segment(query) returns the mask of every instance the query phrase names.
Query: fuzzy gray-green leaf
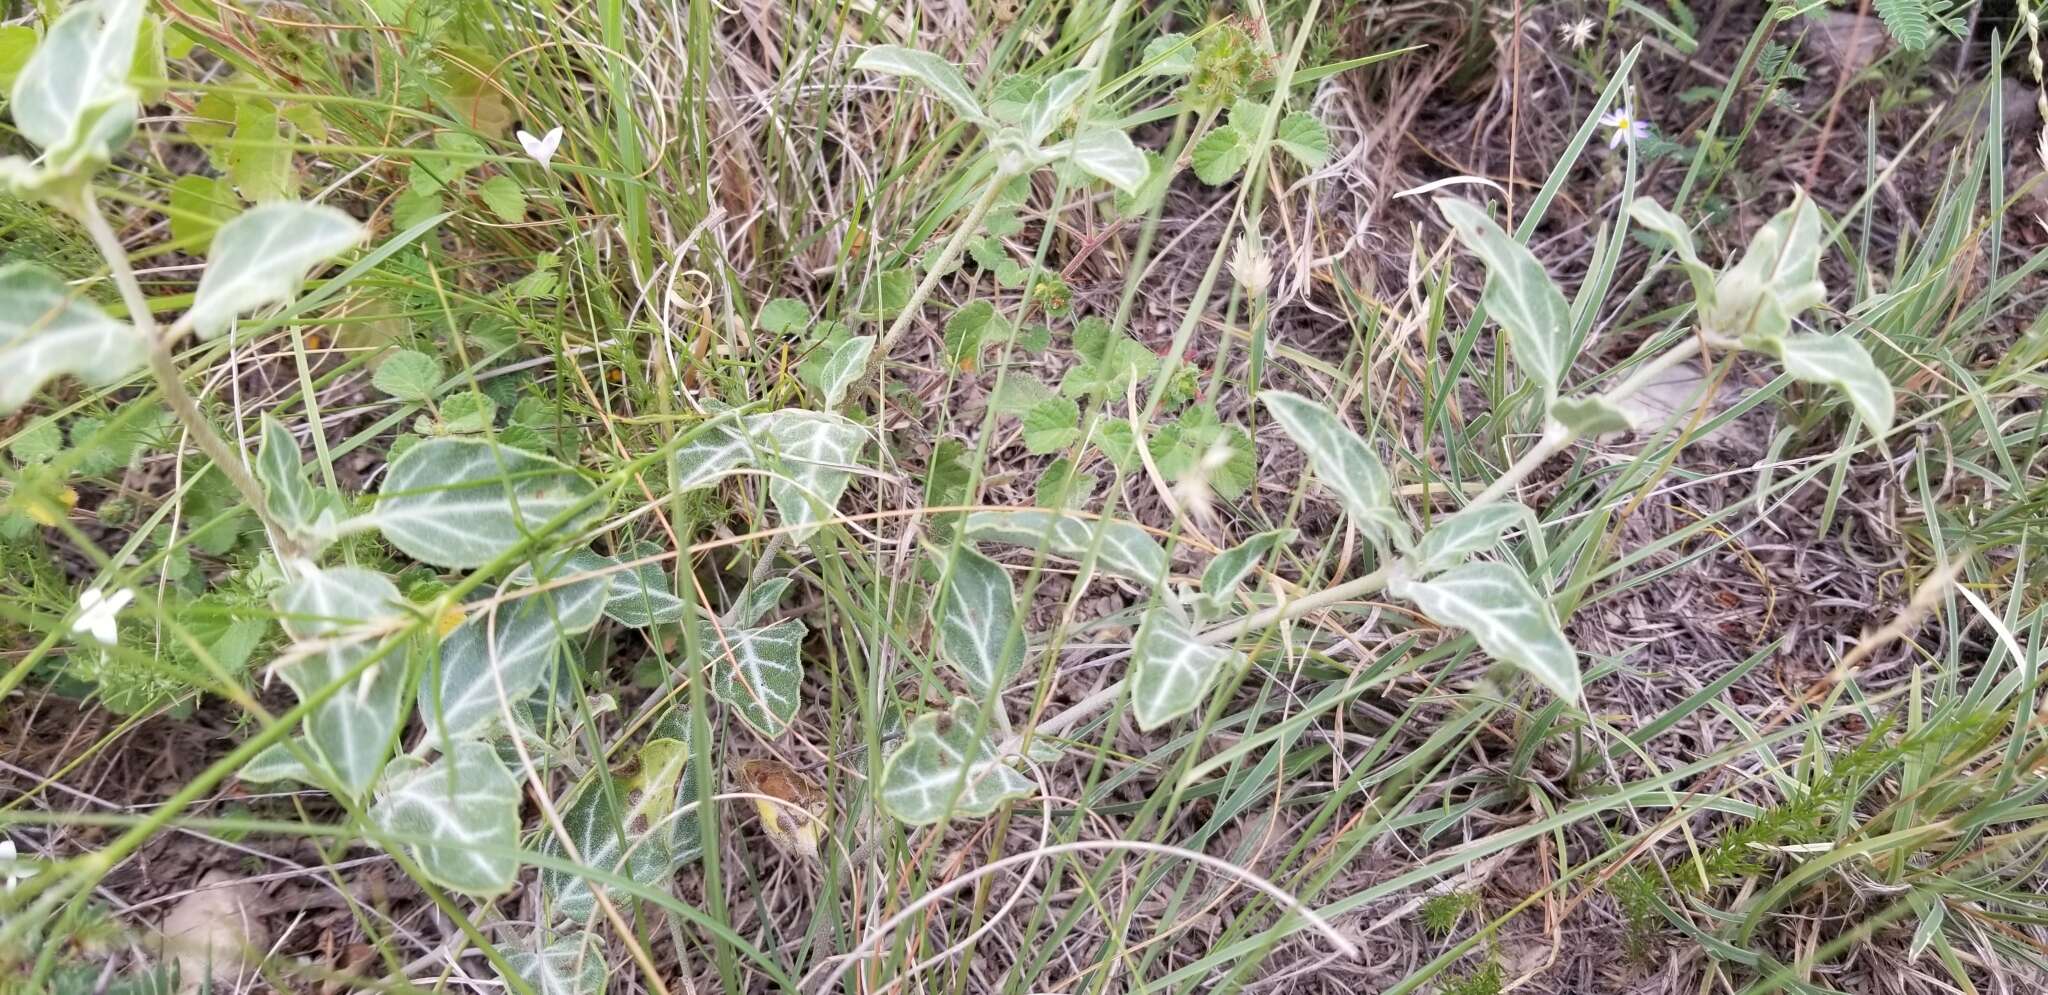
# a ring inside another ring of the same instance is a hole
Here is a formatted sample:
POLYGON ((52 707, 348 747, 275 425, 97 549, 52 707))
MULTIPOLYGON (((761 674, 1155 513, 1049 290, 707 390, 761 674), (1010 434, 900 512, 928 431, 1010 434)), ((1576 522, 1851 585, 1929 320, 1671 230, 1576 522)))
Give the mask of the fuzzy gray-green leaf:
POLYGON ((1167 555, 1149 533, 1134 524, 1116 520, 1105 521, 1035 509, 975 512, 969 515, 962 530, 967 537, 1039 548, 1068 559, 1083 560, 1094 545, 1097 528, 1102 532, 1097 567, 1106 571, 1155 585, 1163 581, 1167 570, 1167 555))
POLYGON ((0 267, 0 367, 7 371, 0 379, 0 416, 19 410, 47 380, 69 374, 90 386, 109 386, 141 368, 147 360, 148 341, 133 326, 110 318, 91 303, 75 295, 56 276, 34 264, 22 262, 0 267))
POLYGON ((715 696, 735 709, 741 718, 764 735, 778 736, 785 730, 799 708, 802 679, 801 644, 807 629, 801 620, 791 619, 761 628, 718 628, 706 623, 698 623, 698 640, 712 678, 710 688, 715 696))
POLYGON ((1414 603, 1427 617, 1439 624, 1468 630, 1487 653, 1526 672, 1567 701, 1577 701, 1581 690, 1581 676, 1575 649, 1566 641, 1554 612, 1517 569, 1500 563, 1483 562, 1461 565, 1427 581, 1397 577, 1389 585, 1389 593, 1414 603))
POLYGON ((1630 204, 1629 213, 1636 223, 1666 239, 1693 286, 1698 310, 1704 314, 1713 305, 1715 272, 1698 255, 1690 228, 1678 217, 1649 197, 1639 197, 1630 204))
POLYGON ((1429 574, 1455 566, 1472 553, 1488 549, 1496 544, 1503 533, 1517 524, 1534 521, 1527 506, 1512 501, 1481 505, 1461 510, 1438 523, 1418 540, 1413 556, 1418 574, 1429 574))
POLYGON ((978 123, 986 124, 989 120, 956 66, 935 55, 918 50, 892 45, 878 45, 865 50, 855 61, 854 68, 911 79, 925 86, 948 103, 962 116, 978 123))
POLYGON ((1224 551, 1213 558, 1203 573, 1201 589, 1201 600, 1205 610, 1212 614, 1223 611, 1231 603, 1237 590, 1258 568, 1275 546, 1290 540, 1295 533, 1293 529, 1276 529, 1254 535, 1240 544, 1224 551))
POLYGON ((1193 631, 1168 608, 1160 607, 1147 611, 1133 646, 1130 678, 1133 713, 1141 729, 1150 731, 1196 708, 1226 665, 1240 655, 1227 648, 1207 645, 1199 641, 1193 631))
POLYGON ((237 316, 262 307, 285 302, 297 293, 308 271, 355 245, 362 235, 362 225, 333 207, 295 202, 273 202, 255 207, 222 225, 213 239, 206 265, 185 320, 205 339, 220 333, 237 316))
POLYGON ((1016 622, 1016 598, 1008 573, 999 565, 970 548, 962 547, 954 552, 938 616, 939 647, 945 659, 955 666, 978 698, 986 698, 991 690, 1005 687, 1021 655, 1021 640, 1012 635, 1016 622))
POLYGON ((1487 313, 1507 331, 1518 365, 1543 387, 1546 400, 1555 395, 1569 364, 1570 311, 1566 298, 1531 251, 1494 223, 1482 210, 1458 198, 1440 197, 1436 202, 1464 246, 1483 261, 1488 272, 1481 300, 1487 313))
POLYGON ((1033 789, 1032 782, 1006 764, 986 737, 974 734, 981 722, 977 705, 967 698, 957 699, 949 711, 919 715, 909 724, 903 743, 885 760, 878 797, 883 807, 900 821, 912 825, 930 825, 949 818, 971 818, 989 815, 1005 799, 1027 796, 1033 789))
MULTIPOLYGON (((594 488, 577 473, 550 458, 476 439, 438 438, 417 443, 392 461, 373 517, 389 541, 412 558, 438 566, 463 569, 483 566, 537 534, 549 521, 584 500, 594 488)), ((561 534, 577 534, 603 510, 593 502, 561 527, 561 534)))
POLYGON ((510 886, 520 864, 513 852, 518 842, 520 792, 516 781, 488 744, 464 741, 430 765, 420 766, 411 757, 394 764, 370 817, 384 830, 421 839, 407 844, 428 876, 453 891, 482 896, 498 894, 510 886))
POLYGON ((1895 400, 1892 385, 1861 344, 1844 335, 1797 335, 1787 337, 1777 344, 1776 353, 1785 366, 1787 374, 1798 380, 1828 385, 1842 392, 1857 413, 1875 434, 1882 436, 1890 431, 1895 411, 1895 400))
POLYGON ((1258 397, 1310 461, 1324 486, 1335 492, 1354 523, 1376 541, 1390 534, 1405 538, 1407 527, 1393 507, 1391 478, 1370 445, 1351 430, 1331 411, 1298 395, 1283 391, 1270 390, 1261 392, 1258 397))
POLYGON ((1778 213, 1756 232, 1741 260, 1720 276, 1715 285, 1714 301, 1705 318, 1706 329, 1717 336, 1741 340, 1747 347, 1764 349, 1790 332, 1794 317, 1825 300, 1825 287, 1817 275, 1823 234, 1821 218, 1811 199, 1800 194, 1793 205, 1778 213))

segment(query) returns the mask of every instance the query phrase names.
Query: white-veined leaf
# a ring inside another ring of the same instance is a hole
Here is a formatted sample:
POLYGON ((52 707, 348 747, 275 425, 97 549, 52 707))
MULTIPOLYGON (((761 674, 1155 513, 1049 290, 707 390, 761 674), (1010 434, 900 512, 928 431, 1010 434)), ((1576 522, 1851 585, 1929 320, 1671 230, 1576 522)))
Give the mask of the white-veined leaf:
POLYGON ((879 45, 865 50, 854 63, 855 68, 912 79, 930 89, 954 108, 963 117, 984 125, 990 121, 956 66, 937 56, 926 52, 894 45, 879 45))
POLYGON ((1490 548, 1498 542, 1502 534, 1518 523, 1533 522, 1533 516, 1526 506, 1512 501, 1487 504, 1461 510, 1440 522, 1421 537, 1412 556, 1418 573, 1425 575, 1455 566, 1472 553, 1490 548))
POLYGON ((298 290, 309 271, 358 243, 363 227, 347 214, 329 206, 282 201, 259 205, 222 225, 213 239, 205 269, 183 322, 188 323, 205 339, 227 328, 235 317, 255 309, 289 300, 298 290))
POLYGON ((516 975, 535 991, 535 995, 603 995, 607 971, 599 933, 575 929, 559 937, 538 951, 516 951, 506 955, 506 961, 516 975))
POLYGON ((261 437, 253 473, 263 486, 267 510, 277 521, 294 530, 301 530, 313 524, 321 514, 313 489, 306 477, 297 442, 283 423, 266 413, 261 418, 261 437))
MULTIPOLYGON (((457 627, 441 645, 438 665, 425 668, 419 695, 419 714, 432 737, 463 738, 506 726, 507 711, 517 718, 517 709, 551 674, 567 631, 557 620, 558 610, 579 611, 570 598, 543 594, 524 597, 477 613, 457 627)), ((581 597, 573 600, 597 602, 598 598, 581 597)))
MULTIPOLYGON (((265 748, 237 771, 236 776, 243 781, 253 783, 271 783, 287 781, 317 786, 318 780, 292 753, 284 743, 280 742, 265 748)), ((302 747, 310 752, 315 749, 304 737, 293 737, 302 747)))
POLYGON ((786 408, 749 418, 748 427, 765 467, 774 473, 767 490, 793 542, 804 542, 834 513, 868 438, 866 430, 840 415, 786 408))
MULTIPOLYGON (((278 673, 303 699, 342 680, 379 646, 381 631, 396 628, 402 599, 391 579, 380 573, 354 566, 307 571, 272 597, 286 632, 298 641, 316 641, 321 644, 279 666, 278 673)), ((321 704, 306 720, 306 736, 336 782, 351 795, 361 795, 376 780, 398 730, 408 655, 396 648, 321 704)))
POLYGON ((985 699, 991 690, 1005 687, 1022 655, 1021 640, 1012 634, 1016 624, 1016 599, 1008 573, 1000 566, 967 546, 955 549, 939 613, 939 642, 943 657, 957 668, 978 699, 985 699))
POLYGON ((1151 731, 1198 706, 1225 666, 1240 656, 1234 650, 1199 643, 1195 633, 1168 608, 1158 607, 1147 611, 1133 646, 1129 677, 1134 715, 1141 729, 1151 731))
POLYGON ((679 493, 707 486, 750 464, 754 455, 752 447, 740 424, 728 420, 705 426, 677 449, 672 457, 674 487, 679 493))
POLYGON ((1091 519, 1037 509, 1006 511, 983 511, 970 514, 963 525, 964 536, 1038 548, 1068 559, 1083 560, 1094 545, 1097 528, 1102 532, 1097 568, 1155 586, 1165 580, 1168 565, 1165 552, 1146 530, 1124 521, 1091 519))
MULTIPOLYGON (((563 824, 575 846, 581 865, 650 885, 660 883, 670 869, 671 856, 666 835, 653 829, 647 820, 635 817, 633 786, 626 781, 603 773, 586 783, 563 812, 563 824)), ((554 919, 581 922, 591 919, 596 909, 595 890, 590 879, 583 874, 543 867, 541 881, 554 919)), ((545 833, 538 848, 545 855, 567 858, 568 852, 551 833, 545 833)), ((614 901, 623 901, 626 893, 613 887, 605 893, 614 901)), ((673 794, 661 816, 673 811, 673 794)))
POLYGON ((620 624, 635 628, 680 623, 688 614, 688 605, 675 593, 670 579, 659 562, 645 562, 624 570, 616 569, 623 563, 644 559, 663 551, 651 542, 631 545, 620 557, 606 557, 589 550, 578 553, 573 562, 582 570, 610 569, 612 579, 603 608, 604 614, 620 624))
POLYGON ((1581 692, 1581 676, 1575 650, 1566 640, 1554 613, 1519 571, 1502 563, 1482 562, 1463 565, 1426 581, 1397 576, 1389 585, 1389 592, 1415 604, 1425 616, 1440 624, 1469 630, 1486 653, 1526 672, 1566 700, 1576 702, 1581 692))
POLYGON ((1295 533, 1293 529, 1275 529, 1255 535, 1238 545, 1217 554, 1204 571, 1201 587, 1201 605, 1212 616, 1226 609, 1245 580, 1249 578, 1276 546, 1290 540, 1295 533))
MULTIPOLYGON (((400 550, 422 562, 449 568, 481 567, 534 536, 544 525, 588 496, 594 488, 578 474, 555 460, 478 439, 434 438, 415 444, 390 463, 373 518, 386 536, 400 550)), ((578 533, 603 510, 594 504, 562 526, 562 533, 578 533)))
POLYGON ((383 830, 422 838, 428 842, 407 844, 428 876, 449 889, 471 895, 496 895, 510 886, 519 866, 511 852, 517 845, 520 794, 515 780, 488 744, 466 740, 428 766, 409 756, 393 763, 370 815, 383 830))
POLYGON ((1880 437, 1890 431, 1895 411, 1895 401, 1892 385, 1860 343, 1843 335, 1796 335, 1786 337, 1777 343, 1776 353, 1789 375, 1798 380, 1828 385, 1841 391, 1864 422, 1880 437))
POLYGON ((827 408, 837 408, 845 398, 847 392, 865 369, 876 342, 875 336, 858 336, 846 340, 834 350, 820 372, 827 408))
POLYGON ((775 608, 792 582, 789 577, 764 578, 757 584, 748 587, 737 597, 724 615, 724 621, 728 626, 745 627, 753 626, 765 615, 775 608))
POLYGON ((134 60, 145 4, 140 0, 90 0, 75 4, 57 19, 14 81, 8 109, 20 134, 47 152, 35 167, 22 166, 21 172, 40 171, 39 182, 83 181, 82 170, 107 163, 128 137, 137 114, 138 95, 126 82, 134 60))
POLYGON ((807 630, 802 620, 791 619, 760 628, 721 628, 698 622, 698 641, 711 675, 711 689, 714 695, 735 709, 743 720, 766 736, 780 736, 793 718, 800 703, 802 677, 801 644, 807 630))
POLYGON ((1572 432, 1575 437, 1595 436, 1606 433, 1631 430, 1635 424, 1624 409, 1599 397, 1570 398, 1561 396, 1550 404, 1549 414, 1556 422, 1572 432))
POLYGON ((1029 795, 1034 784, 1005 763, 985 736, 975 735, 980 721, 978 706, 968 698, 957 699, 949 711, 921 714, 909 724, 904 741, 885 761, 878 798, 884 808, 899 820, 910 825, 930 825, 951 817, 979 817, 988 815, 1004 800, 1029 795))
POLYGON ((1518 365, 1544 388, 1545 401, 1554 397, 1570 364, 1570 312, 1566 299, 1532 252, 1493 222, 1481 209, 1455 197, 1438 197, 1436 203, 1466 248, 1482 260, 1488 272, 1481 299, 1487 313, 1507 331, 1518 365))
POLYGON ((1019 123, 1029 144, 1034 146, 1042 144, 1046 138, 1054 132, 1079 100, 1088 92, 1094 74, 1085 68, 1073 68, 1055 74, 1038 89, 1021 114, 1019 123))
POLYGON ((1639 197, 1630 204, 1629 213, 1636 223, 1666 239, 1692 284, 1695 292, 1697 309, 1704 315, 1713 305, 1715 272, 1698 255, 1690 228, 1678 217, 1649 197, 1639 197))
POLYGON ((1825 287, 1817 275, 1823 234, 1821 218, 1809 197, 1800 194, 1793 205, 1778 213, 1756 232, 1741 260, 1720 276, 1715 285, 1713 304, 1704 319, 1708 331, 1725 338, 1738 339, 1751 348, 1762 348, 1787 334, 1796 315, 1825 301, 1825 287))
POLYGON ((90 386, 107 386, 140 369, 147 361, 148 342, 132 325, 111 319, 90 302, 74 296, 56 276, 34 264, 22 262, 0 267, 0 367, 7 371, 0 379, 0 416, 19 410, 47 380, 69 374, 90 386))
POLYGON ((1127 194, 1136 195, 1149 176, 1149 163, 1125 133, 1111 129, 1098 129, 1087 132, 1059 145, 1055 152, 1089 175, 1105 181, 1127 194))
POLYGON ((688 705, 678 705, 665 712, 654 724, 650 735, 656 740, 669 739, 680 744, 686 758, 666 811, 660 811, 652 821, 658 829, 666 833, 665 844, 671 853, 670 870, 697 859, 702 855, 701 828, 696 809, 682 810, 696 802, 698 795, 698 773, 703 764, 689 760, 699 752, 691 749, 688 705))
POLYGON ((1393 506, 1391 477, 1368 443, 1351 430, 1331 411, 1305 398, 1285 391, 1267 390, 1258 395, 1280 425, 1307 456, 1325 486, 1335 492, 1357 526, 1376 542, 1390 534, 1404 540, 1408 528, 1393 506))
POLYGON ((585 549, 566 553, 544 553, 513 571, 507 580, 509 596, 521 597, 521 588, 545 588, 538 594, 520 598, 525 601, 539 596, 550 600, 553 620, 564 635, 586 632, 594 626, 608 605, 613 581, 622 574, 614 560, 585 549))

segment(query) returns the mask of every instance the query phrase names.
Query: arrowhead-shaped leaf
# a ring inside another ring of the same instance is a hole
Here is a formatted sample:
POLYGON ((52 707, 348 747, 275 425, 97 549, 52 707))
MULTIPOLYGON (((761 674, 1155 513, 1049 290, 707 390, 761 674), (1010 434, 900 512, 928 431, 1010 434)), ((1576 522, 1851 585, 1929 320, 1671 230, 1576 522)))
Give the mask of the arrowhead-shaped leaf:
POLYGON ((1085 68, 1072 68, 1056 74, 1042 85, 1026 105, 1018 120, 1029 145, 1038 146, 1055 131, 1075 105, 1088 92, 1094 74, 1085 68))
POLYGON ((786 409, 749 418, 748 425, 764 466, 775 474, 767 490, 793 542, 803 542, 834 513, 868 438, 866 430, 840 415, 792 409, 786 409))
POLYGON ((1016 623, 1016 599, 1009 576, 1002 567, 972 549, 963 546, 954 552, 938 619, 941 655, 958 669, 978 699, 985 699, 991 690, 1005 687, 1022 655, 1021 637, 1013 633, 1016 623))
MULTIPOLYGON (((321 645, 281 666, 278 673, 303 699, 340 682, 378 647, 383 629, 395 628, 402 599, 393 583, 381 573, 352 566, 308 571, 273 597, 284 628, 295 640, 318 641, 321 645)), ((407 655, 396 649, 328 698, 306 721, 307 737, 335 780, 346 792, 359 796, 374 782, 388 755, 401 718, 402 695, 407 677, 407 655)))
POLYGON ((91 386, 109 386, 141 368, 147 361, 148 341, 132 326, 108 317, 94 305, 73 295, 56 276, 32 263, 13 263, 0 268, 0 367, 7 371, 0 378, 0 416, 19 410, 47 380, 68 374, 91 386))
POLYGON ((1639 197, 1630 204, 1630 216, 1641 226, 1661 236, 1668 241, 1694 288, 1697 308, 1704 315, 1715 301, 1714 288, 1715 272, 1698 255, 1690 228, 1679 218, 1649 197, 1639 197))
POLYGON ((1504 532, 1519 523, 1533 522, 1533 516, 1527 507, 1517 502, 1500 502, 1464 509, 1441 521, 1419 540, 1413 555, 1417 573, 1425 575, 1455 566, 1472 553, 1493 547, 1504 532))
POLYGON ((451 890, 478 896, 496 895, 510 886, 520 865, 511 852, 518 842, 520 794, 516 782, 490 745, 466 740, 428 766, 409 756, 393 764, 370 816, 385 831, 419 837, 425 841, 407 844, 428 876, 451 890))
MULTIPOLYGON (((634 786, 627 781, 602 773, 584 786, 563 813, 563 822, 582 865, 646 884, 659 884, 669 871, 671 858, 667 837, 638 813, 634 786)), ((553 918, 581 922, 590 919, 596 910, 595 891, 589 878, 581 874, 544 868, 541 874, 542 887, 552 903, 553 918)), ((545 832, 538 850, 551 856, 566 857, 568 852, 550 832, 545 832)), ((673 812, 673 781, 671 777, 666 805, 656 818, 673 812)), ((610 888, 606 894, 615 901, 624 900, 625 892, 610 888)))
POLYGON ((143 0, 92 0, 75 4, 53 23, 44 39, 14 80, 9 109, 20 135, 52 153, 65 149, 70 164, 105 164, 129 134, 137 113, 137 94, 126 82, 134 60, 144 8, 143 0))
POLYGON ((576 929, 559 937, 539 951, 516 951, 506 955, 507 965, 539 995, 603 995, 607 972, 599 933, 576 929))
POLYGON ((1116 187, 1127 194, 1136 195, 1147 180, 1150 167, 1145 157, 1123 132, 1110 129, 1101 129, 1088 132, 1060 145, 1055 151, 1081 170, 1116 187))
POLYGON ((1742 259, 1719 277, 1705 322, 1708 330, 1718 336, 1740 340, 1751 348, 1762 348, 1789 333, 1793 317, 1825 301, 1825 287, 1817 276, 1823 232, 1820 215, 1810 199, 1801 194, 1793 205, 1780 212, 1755 233, 1742 259))
POLYGON ((1532 252, 1493 222, 1482 210, 1458 198, 1440 197, 1436 202, 1467 250, 1480 257, 1488 271, 1482 299, 1486 312, 1508 332, 1516 360, 1526 374, 1543 386, 1546 399, 1554 397, 1569 365, 1570 312, 1565 298, 1532 252))
POLYGON ((258 308, 287 301, 296 294, 308 271, 358 243, 363 227, 345 213, 331 207, 297 202, 277 202, 260 205, 223 224, 215 236, 191 307, 184 319, 205 339, 225 329, 236 316, 258 308))
POLYGON ((1265 560, 1275 546, 1290 540, 1295 533, 1293 529, 1277 529, 1258 534, 1216 556, 1204 571, 1201 588, 1201 603, 1211 615, 1224 611, 1232 601, 1237 590, 1265 560))
POLYGON ((855 60, 855 68, 911 79, 929 88, 967 119, 986 125, 988 120, 973 93, 956 67, 935 55, 914 49, 891 45, 881 45, 868 48, 855 60))
MULTIPOLYGON (((529 539, 548 522, 585 498, 594 488, 578 474, 552 459, 477 439, 437 438, 417 443, 391 462, 374 516, 386 537, 400 550, 424 563, 453 568, 479 568, 529 539)), ((562 527, 564 533, 579 532, 603 510, 594 504, 562 527)))
POLYGON ((966 537, 1039 548, 1068 559, 1082 560, 1095 545, 1095 533, 1099 528, 1102 533, 1097 568, 1155 586, 1165 579, 1168 565, 1165 552, 1147 531, 1131 523, 1115 520, 1099 520, 1035 509, 1010 511, 986 511, 970 513, 962 531, 966 537))
POLYGON ((1625 410, 1599 397, 1570 398, 1561 396, 1550 404, 1550 415, 1556 422, 1572 432, 1575 437, 1597 436, 1604 433, 1631 430, 1635 425, 1625 410))
POLYGON ((802 620, 791 619, 761 628, 721 628, 698 622, 698 644, 707 657, 713 695, 730 705, 747 724, 767 736, 779 736, 793 719, 801 700, 801 644, 807 630, 802 620))
POLYGON ((949 711, 922 714, 911 722, 901 746, 888 757, 883 769, 879 798, 884 809, 908 825, 930 825, 948 818, 987 816, 1005 799, 1027 796, 1034 789, 1031 781, 1001 761, 995 747, 985 737, 974 734, 980 717, 975 702, 961 697, 949 711))
POLYGON ((580 611, 573 602, 597 599, 541 594, 522 598, 476 614, 457 627, 441 645, 438 665, 425 667, 419 697, 419 712, 430 735, 458 739, 505 727, 506 712, 516 710, 551 674, 567 631, 557 620, 561 611, 580 611))
POLYGON ((1160 607, 1147 611, 1133 646, 1130 682, 1134 715, 1141 729, 1151 731, 1198 706, 1226 664, 1240 656, 1228 648, 1205 645, 1197 640, 1195 633, 1168 608, 1160 607))
POLYGON ((1827 385, 1842 391, 1864 422, 1879 436, 1889 433, 1895 413, 1895 402, 1892 385, 1859 342, 1842 335, 1797 335, 1784 338, 1775 350, 1789 375, 1799 380, 1827 385))
POLYGON ((1415 603, 1425 616, 1440 624, 1470 630, 1482 649, 1495 658, 1520 668, 1569 702, 1578 700, 1582 682, 1576 652, 1564 637, 1558 621, 1548 605, 1517 570, 1499 563, 1479 562, 1457 567, 1427 581, 1397 577, 1388 587, 1393 595, 1415 603))
POLYGON ((1370 445, 1351 430, 1331 411, 1298 395, 1282 391, 1270 390, 1261 392, 1259 398, 1310 461, 1324 485, 1334 491, 1357 526, 1377 542, 1389 534, 1405 538, 1407 526, 1393 507, 1391 478, 1370 445))
POLYGON ((835 409, 840 406, 848 391, 865 369, 876 342, 875 336, 859 336, 848 339, 835 348, 823 368, 821 375, 827 408, 835 409))

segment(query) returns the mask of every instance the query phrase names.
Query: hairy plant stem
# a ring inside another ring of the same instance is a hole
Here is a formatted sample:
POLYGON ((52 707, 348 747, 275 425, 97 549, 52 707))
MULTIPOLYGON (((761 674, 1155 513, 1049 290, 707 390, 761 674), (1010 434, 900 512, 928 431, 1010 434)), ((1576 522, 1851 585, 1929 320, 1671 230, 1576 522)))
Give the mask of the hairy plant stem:
POLYGON ((990 177, 983 192, 943 246, 939 255, 915 289, 902 311, 884 334, 870 360, 870 374, 878 372, 886 358, 916 318, 923 303, 963 251, 967 241, 979 227, 1006 185, 1016 177, 1014 173, 998 168, 990 177))
MULTIPOLYGON (((1202 644, 1215 645, 1230 642, 1254 632, 1381 591, 1396 574, 1411 566, 1405 555, 1368 574, 1279 604, 1201 632, 1197 638, 1202 644)), ((1579 438, 1579 434, 1552 421, 1540 440, 1490 485, 1463 506, 1468 509, 1502 500, 1541 466, 1579 438)), ((1018 734, 1007 738, 1000 748, 1006 754, 1021 750, 1029 736, 1059 737, 1122 696, 1128 678, 1119 679, 1018 734)), ((1691 336, 1650 360, 1610 390, 1599 395, 1599 399, 1613 405, 1642 390, 1662 374, 1699 353, 1703 346, 1699 336, 1691 336)))
POLYGON ((118 236, 89 192, 76 213, 109 267, 110 275, 130 313, 130 320, 147 340, 149 367, 170 408, 201 451, 227 477, 269 533, 281 557, 292 558, 301 553, 295 541, 267 511, 264 492, 235 449, 231 448, 203 413, 195 397, 186 389, 173 355, 178 326, 160 330, 118 236))

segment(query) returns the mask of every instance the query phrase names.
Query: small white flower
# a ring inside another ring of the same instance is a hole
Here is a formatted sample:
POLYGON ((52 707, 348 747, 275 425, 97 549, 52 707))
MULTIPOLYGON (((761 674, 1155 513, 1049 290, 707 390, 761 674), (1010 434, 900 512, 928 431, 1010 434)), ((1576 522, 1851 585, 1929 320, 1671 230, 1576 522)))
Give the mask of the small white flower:
POLYGON ((553 157, 559 146, 563 135, 563 127, 556 126, 539 138, 524 130, 517 131, 516 136, 525 152, 544 168, 549 168, 553 157))
POLYGON ((1574 49, 1583 49, 1589 44, 1598 26, 1592 18, 1584 18, 1574 22, 1561 23, 1558 28, 1558 35, 1560 40, 1574 49))
POLYGON ((4 878, 6 892, 12 892, 19 882, 33 876, 18 864, 18 853, 14 842, 10 839, 0 840, 0 878, 4 878))
POLYGON ((1647 122, 1636 117, 1631 107, 1625 105, 1602 116, 1599 123, 1604 126, 1614 129, 1609 141, 1609 147, 1614 148, 1627 141, 1631 146, 1637 141, 1649 137, 1649 126, 1647 122))
POLYGON ((80 615, 71 628, 74 633, 90 633, 96 640, 105 645, 114 645, 118 638, 117 614, 134 598, 133 590, 123 589, 106 596, 98 587, 85 591, 79 601, 80 615))

